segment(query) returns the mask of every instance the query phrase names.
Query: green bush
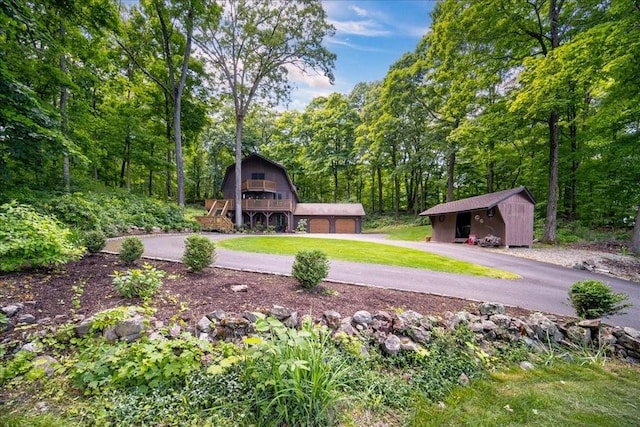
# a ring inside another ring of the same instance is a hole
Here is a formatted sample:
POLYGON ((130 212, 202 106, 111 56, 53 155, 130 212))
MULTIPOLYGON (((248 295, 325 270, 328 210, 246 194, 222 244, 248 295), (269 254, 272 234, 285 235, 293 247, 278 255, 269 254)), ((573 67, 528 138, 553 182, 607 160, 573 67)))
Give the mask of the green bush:
POLYGON ((569 289, 569 299, 578 316, 584 318, 591 319, 610 316, 620 312, 632 304, 623 304, 623 302, 628 300, 628 296, 621 293, 613 293, 610 287, 599 281, 591 280, 575 282, 569 289))
POLYGON ((115 271, 112 282, 122 297, 128 298, 139 297, 145 300, 150 299, 162 285, 162 279, 166 274, 163 270, 158 270, 145 262, 142 269, 131 269, 123 273, 115 271))
POLYGON ((329 262, 325 253, 319 250, 303 251, 305 250, 297 252, 292 268, 292 275, 305 289, 311 289, 315 287, 327 276, 329 269, 329 262))
POLYGON ((182 258, 183 263, 193 272, 198 272, 209 266, 215 259, 215 243, 208 238, 195 234, 186 238, 185 243, 185 251, 182 258))
POLYGON ((90 253, 96 253, 101 251, 106 245, 106 236, 102 231, 98 230, 92 230, 84 233, 83 240, 85 246, 90 253))
POLYGON ((88 200, 86 196, 81 193, 76 193, 72 194, 66 194, 53 198, 44 206, 47 211, 52 213, 62 222, 71 227, 78 228, 82 230, 93 230, 99 228, 99 218, 96 212, 100 211, 100 205, 92 201, 88 200))
POLYGON ((246 353, 245 364, 246 381, 255 386, 246 397, 251 416, 255 417, 252 424, 263 426, 322 426, 335 425, 338 414, 336 406, 341 397, 340 392, 345 388, 350 372, 350 366, 335 352, 335 348, 330 343, 330 334, 327 329, 313 326, 310 321, 304 321, 300 331, 286 327, 279 321, 270 318, 258 320, 255 325, 258 332, 271 332, 270 340, 263 340, 259 337, 246 338, 245 344, 249 346, 246 353))
POLYGON ((119 253, 119 257, 128 265, 131 265, 141 257, 144 250, 144 246, 142 240, 136 237, 127 237, 122 241, 122 245, 119 253))
POLYGON ((14 271, 22 268, 55 265, 64 263, 79 258, 85 250, 73 244, 71 232, 52 217, 40 214, 30 206, 13 202, 0 206, 0 271, 14 271))

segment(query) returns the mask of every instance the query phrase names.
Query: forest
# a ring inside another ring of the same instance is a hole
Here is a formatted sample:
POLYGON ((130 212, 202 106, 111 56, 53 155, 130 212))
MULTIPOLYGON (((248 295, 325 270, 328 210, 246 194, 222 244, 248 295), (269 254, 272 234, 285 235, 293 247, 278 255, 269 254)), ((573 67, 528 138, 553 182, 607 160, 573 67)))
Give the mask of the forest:
POLYGON ((292 88, 287 69, 312 70, 333 79, 334 56, 322 42, 334 32, 319 1, 273 3, 268 0, 144 0, 127 4, 114 0, 0 0, 0 203, 48 194, 118 191, 172 201, 181 206, 217 196, 226 166, 255 151, 285 165, 304 202, 361 201, 368 213, 417 213, 440 202, 526 185, 536 198, 536 216, 543 241, 556 242, 558 228, 570 224, 629 232, 633 252, 640 253, 640 1, 634 0, 442 0, 433 8, 431 29, 412 52, 401 52, 383 80, 359 83, 351 92, 315 98, 302 112, 285 108, 292 88))

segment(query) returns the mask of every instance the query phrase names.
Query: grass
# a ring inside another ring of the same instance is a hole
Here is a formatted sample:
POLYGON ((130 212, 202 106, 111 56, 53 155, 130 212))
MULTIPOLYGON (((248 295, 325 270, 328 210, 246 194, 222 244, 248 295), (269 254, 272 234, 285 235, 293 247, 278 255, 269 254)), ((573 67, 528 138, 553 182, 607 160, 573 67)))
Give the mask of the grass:
POLYGON ((411 426, 520 426, 525 425, 548 426, 637 426, 640 419, 640 404, 637 397, 640 387, 640 369, 609 363, 606 369, 596 365, 585 365, 557 363, 550 367, 528 371, 518 369, 492 374, 488 379, 475 382, 470 387, 458 389, 445 400, 445 408, 440 408, 436 405, 423 400, 416 410, 411 426))
POLYGON ((218 247, 238 251, 287 255, 294 255, 301 250, 321 250, 331 259, 335 260, 416 268, 449 273, 470 275, 506 279, 516 279, 520 277, 516 274, 421 251, 416 249, 404 248, 391 245, 347 240, 300 237, 268 236, 258 236, 229 239, 218 242, 218 247))
POLYGON ((432 230, 430 225, 423 226, 415 225, 390 225, 371 230, 366 230, 365 233, 380 233, 387 234, 387 238, 390 240, 411 241, 424 241, 426 236, 431 236, 432 230))

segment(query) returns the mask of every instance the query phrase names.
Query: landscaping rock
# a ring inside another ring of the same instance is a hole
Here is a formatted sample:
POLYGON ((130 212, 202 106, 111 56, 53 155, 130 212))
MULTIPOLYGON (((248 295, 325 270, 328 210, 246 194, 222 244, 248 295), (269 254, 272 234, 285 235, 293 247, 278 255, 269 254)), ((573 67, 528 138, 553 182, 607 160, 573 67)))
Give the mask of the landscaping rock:
POLYGON ((270 315, 278 320, 282 321, 292 315, 292 311, 284 307, 278 305, 274 305, 270 310, 270 315))
POLYGON ((39 342, 35 341, 22 345, 21 349, 22 351, 26 351, 32 353, 38 353, 42 350, 42 346, 39 342))
POLYGON ((636 353, 640 353, 640 339, 636 338, 626 333, 621 335, 617 339, 617 343, 622 346, 629 351, 632 351, 636 353))
POLYGON ((206 316, 203 316, 198 322, 196 326, 198 330, 202 332, 207 333, 211 331, 211 326, 213 322, 206 316))
POLYGON ((406 351, 415 351, 418 349, 418 345, 408 337, 402 337, 398 338, 400 339, 401 350, 406 351))
POLYGON ((499 327, 507 328, 509 327, 511 323, 511 319, 510 317, 503 314, 495 314, 489 316, 489 320, 496 324, 499 327))
POLYGON ((23 308, 23 304, 10 304, 12 305, 5 306, 1 309, 4 314, 9 318, 13 317, 23 308))
POLYGON ((534 369, 534 365, 530 362, 526 361, 522 361, 521 363, 520 361, 519 367, 523 370, 527 371, 528 370, 532 370, 534 369))
POLYGON ((230 287, 231 291, 236 292, 248 292, 249 287, 246 285, 235 285, 230 287))
POLYGON ((145 327, 144 324, 144 319, 142 315, 137 314, 132 317, 121 322, 115 326, 115 331, 118 337, 122 338, 128 341, 135 339, 140 336, 145 327))
POLYGON ((541 313, 537 312, 529 316, 528 321, 529 326, 532 328, 536 336, 540 341, 545 342, 549 341, 554 342, 560 342, 563 338, 556 324, 549 318, 541 313))
POLYGON ((254 313, 253 312, 245 311, 243 314, 243 318, 252 323, 254 323, 258 320, 258 316, 254 313))
POLYGON ((470 381, 468 377, 465 373, 461 373, 458 379, 458 382, 461 386, 466 387, 469 385, 470 381))
POLYGON ((168 332, 170 337, 175 338, 179 336, 180 336, 182 331, 180 326, 178 325, 174 325, 170 327, 168 332))
POLYGON ((25 314, 18 316, 16 324, 18 325, 25 324, 32 324, 36 323, 36 319, 34 315, 30 314, 25 314))
POLYGON ((485 316, 489 316, 497 314, 505 314, 505 308, 503 304, 490 302, 483 302, 477 307, 480 313, 485 316))
POLYGON ((328 327, 332 329, 336 329, 340 324, 341 320, 341 315, 337 312, 333 310, 328 310, 323 313, 323 318, 324 318, 326 322, 328 327))
POLYGON ((79 324, 75 326, 74 330, 76 334, 78 337, 82 337, 88 334, 90 330, 92 322, 90 319, 85 319, 87 320, 84 320, 79 324))
POLYGON ((571 326, 566 330, 567 337, 572 343, 585 346, 590 344, 592 339, 591 335, 591 331, 589 328, 585 328, 578 326, 571 326))
POLYGON ((284 325, 290 328, 297 328, 298 324, 298 314, 297 312, 293 312, 290 316, 283 321, 284 325))
POLYGON ((596 329, 600 328, 601 324, 601 319, 584 319, 586 320, 581 320, 577 325, 583 328, 596 329))
POLYGON ((411 326, 407 332, 415 341, 421 344, 428 344, 431 340, 431 333, 426 330, 422 327, 415 326, 411 326))
POLYGON ((640 339, 640 331, 630 327, 624 327, 623 330, 626 334, 635 339, 640 339))
POLYGON ((117 341, 119 337, 117 333, 116 334, 115 325, 111 327, 105 328, 103 331, 103 337, 104 337, 106 341, 111 342, 117 341))
POLYGON ((353 322, 357 325, 363 325, 365 326, 371 324, 372 320, 372 315, 368 311, 360 310, 362 311, 357 311, 353 316, 353 322))
POLYGON ((226 317, 226 313, 222 310, 218 309, 213 312, 206 315, 210 320, 214 321, 214 320, 219 322, 220 321, 224 320, 226 317))
POLYGON ((382 346, 383 351, 388 355, 391 356, 397 355, 401 349, 401 342, 398 336, 392 334, 387 336, 382 346))
POLYGON ((47 377, 51 377, 55 372, 55 368, 60 365, 58 361, 54 358, 48 355, 42 355, 35 358, 32 362, 32 368, 38 369, 42 369, 47 377))
POLYGON ((424 317, 423 315, 412 310, 407 310, 397 315, 399 316, 398 317, 402 319, 406 325, 419 324, 419 323, 424 317))

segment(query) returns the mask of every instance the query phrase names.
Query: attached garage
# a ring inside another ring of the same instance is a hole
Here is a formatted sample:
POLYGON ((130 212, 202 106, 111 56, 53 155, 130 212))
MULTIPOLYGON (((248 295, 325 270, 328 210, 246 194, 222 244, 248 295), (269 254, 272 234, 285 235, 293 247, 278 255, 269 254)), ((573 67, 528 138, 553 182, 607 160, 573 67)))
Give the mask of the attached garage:
POLYGON ((361 203, 298 203, 294 213, 294 223, 297 224, 300 219, 307 219, 307 232, 312 233, 336 233, 349 234, 360 233, 362 229, 362 221, 365 213, 361 203))

